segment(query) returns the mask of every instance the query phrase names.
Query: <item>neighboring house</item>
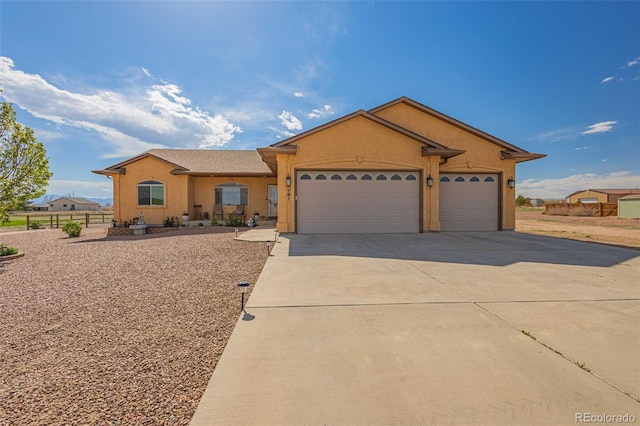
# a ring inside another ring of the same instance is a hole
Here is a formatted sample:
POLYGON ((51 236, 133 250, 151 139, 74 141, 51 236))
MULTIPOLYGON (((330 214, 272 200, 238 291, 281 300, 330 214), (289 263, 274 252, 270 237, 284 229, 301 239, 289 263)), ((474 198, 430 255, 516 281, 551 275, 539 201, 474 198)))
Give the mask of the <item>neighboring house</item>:
POLYGON ((48 211, 92 211, 99 210, 100 206, 99 203, 88 200, 83 198, 75 197, 62 197, 55 200, 49 202, 48 207, 48 211))
POLYGON ((160 224, 165 217, 189 213, 191 217, 206 213, 210 218, 222 206, 225 220, 238 205, 244 205, 244 214, 277 217, 277 229, 281 232, 316 233, 366 233, 477 230, 510 230, 515 228, 515 163, 541 158, 544 154, 533 154, 407 98, 403 97, 368 111, 361 110, 267 147, 255 151, 154 149, 94 173, 112 176, 114 188, 114 217, 120 224, 144 213, 147 224, 160 224))
POLYGON ((640 194, 640 189, 585 189, 587 190, 576 191, 565 198, 568 203, 617 203, 618 199, 627 195, 640 194))
POLYGON ((635 195, 629 195, 622 197, 618 199, 618 218, 627 218, 640 219, 640 193, 635 195))
POLYGON ((30 205, 29 208, 30 209, 34 211, 46 211, 49 209, 49 205, 45 203, 34 203, 30 205))

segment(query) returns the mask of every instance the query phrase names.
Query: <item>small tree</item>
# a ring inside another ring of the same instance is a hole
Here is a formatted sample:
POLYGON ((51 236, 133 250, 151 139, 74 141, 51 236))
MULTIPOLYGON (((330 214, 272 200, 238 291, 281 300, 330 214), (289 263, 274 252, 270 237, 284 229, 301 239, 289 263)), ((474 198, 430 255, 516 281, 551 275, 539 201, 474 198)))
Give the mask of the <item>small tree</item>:
POLYGON ((33 130, 16 122, 16 114, 11 104, 3 101, 0 105, 0 222, 5 223, 9 221, 9 211, 24 206, 27 200, 39 197, 45 193, 51 175, 44 145, 36 139, 33 130))
POLYGON ((526 202, 526 201, 525 197, 521 194, 516 198, 516 202, 515 200, 517 206, 522 207, 526 202))

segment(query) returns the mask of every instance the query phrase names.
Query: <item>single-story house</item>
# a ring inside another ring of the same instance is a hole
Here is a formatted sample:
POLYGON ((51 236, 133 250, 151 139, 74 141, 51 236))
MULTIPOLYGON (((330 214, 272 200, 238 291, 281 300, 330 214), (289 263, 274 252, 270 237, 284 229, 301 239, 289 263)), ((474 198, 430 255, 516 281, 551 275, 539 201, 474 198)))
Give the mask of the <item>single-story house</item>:
POLYGON ((192 219, 203 217, 226 218, 239 208, 246 217, 256 214, 277 219, 277 231, 304 233, 383 233, 394 232, 511 230, 515 228, 515 167, 517 163, 541 158, 545 155, 531 153, 410 99, 403 97, 368 111, 360 110, 267 147, 243 151, 221 150, 153 149, 94 173, 112 177, 114 189, 114 217, 119 224, 129 221, 143 213, 147 223, 160 225, 167 216, 177 217, 187 212, 192 219))
POLYGON ((640 194, 640 189, 587 189, 574 192, 566 197, 566 201, 569 203, 617 203, 618 199, 627 195, 640 194))
POLYGON ((99 210, 100 204, 96 202, 91 201, 84 198, 76 197, 61 197, 49 202, 48 207, 48 211, 94 211, 99 210))
POLYGON ((625 196, 618 199, 618 218, 625 218, 640 219, 640 194, 634 194, 625 196))

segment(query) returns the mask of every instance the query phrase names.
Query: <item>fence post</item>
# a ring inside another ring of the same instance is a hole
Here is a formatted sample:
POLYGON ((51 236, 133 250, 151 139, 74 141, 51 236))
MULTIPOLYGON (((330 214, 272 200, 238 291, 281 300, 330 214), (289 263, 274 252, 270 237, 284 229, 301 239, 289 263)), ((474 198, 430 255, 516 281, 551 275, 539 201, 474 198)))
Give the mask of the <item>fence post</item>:
POLYGON ((29 230, 30 228, 30 216, 28 215, 26 215, 26 229, 29 230))
POLYGON ((87 213, 89 212, 85 213, 86 217, 85 228, 88 228, 89 226, 89 213, 87 213))
POLYGON ((56 214, 56 228, 59 228, 59 214, 56 214))

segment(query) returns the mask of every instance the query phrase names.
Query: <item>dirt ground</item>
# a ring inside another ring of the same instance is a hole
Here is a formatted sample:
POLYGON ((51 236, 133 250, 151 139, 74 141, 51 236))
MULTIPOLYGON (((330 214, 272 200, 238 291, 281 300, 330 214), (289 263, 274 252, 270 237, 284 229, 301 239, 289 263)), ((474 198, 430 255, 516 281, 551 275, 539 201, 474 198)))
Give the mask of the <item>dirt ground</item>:
POLYGON ((516 211, 516 231, 534 234, 614 245, 640 249, 640 220, 634 219, 619 219, 615 217, 589 217, 544 215, 544 209, 534 208, 521 208, 516 211))

